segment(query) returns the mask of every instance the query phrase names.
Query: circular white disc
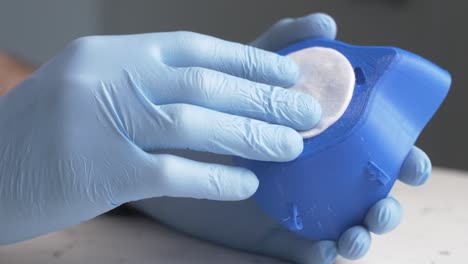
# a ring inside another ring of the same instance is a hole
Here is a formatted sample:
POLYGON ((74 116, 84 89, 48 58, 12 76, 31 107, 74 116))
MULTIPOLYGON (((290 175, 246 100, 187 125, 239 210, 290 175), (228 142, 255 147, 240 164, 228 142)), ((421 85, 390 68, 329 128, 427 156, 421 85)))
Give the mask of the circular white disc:
POLYGON ((300 68, 302 72, 301 79, 290 89, 313 96, 320 104, 322 108, 322 119, 316 127, 308 131, 302 131, 301 134, 304 138, 310 138, 320 134, 337 121, 343 115, 351 101, 354 89, 355 81, 355 74, 352 66, 345 56, 333 49, 320 47, 314 47, 301 50, 288 55, 300 68))

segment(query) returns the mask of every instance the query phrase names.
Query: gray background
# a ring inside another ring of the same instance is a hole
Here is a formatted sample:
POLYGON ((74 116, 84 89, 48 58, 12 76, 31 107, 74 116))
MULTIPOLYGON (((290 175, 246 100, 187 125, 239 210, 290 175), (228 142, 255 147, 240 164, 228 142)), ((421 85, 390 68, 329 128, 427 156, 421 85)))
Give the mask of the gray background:
POLYGON ((234 41, 247 42, 253 39, 275 21, 284 17, 296 17, 319 11, 328 13, 334 16, 339 26, 339 39, 356 44, 393 45, 415 52, 434 61, 450 71, 453 75, 454 81, 450 95, 440 111, 424 132, 418 144, 429 154, 434 164, 441 166, 468 169, 468 164, 465 160, 464 151, 468 146, 468 126, 464 117, 468 110, 468 104, 464 103, 468 95, 468 74, 464 73, 464 63, 467 59, 468 37, 466 33, 466 23, 462 16, 468 12, 468 2, 455 0, 257 0, 253 1, 189 0, 126 0, 43 0, 39 1, 25 0, 1 0, 0 9, 0 49, 7 50, 35 63, 40 64, 52 56, 71 40, 79 36, 95 34, 120 34, 159 31, 190 30, 212 35, 234 41))

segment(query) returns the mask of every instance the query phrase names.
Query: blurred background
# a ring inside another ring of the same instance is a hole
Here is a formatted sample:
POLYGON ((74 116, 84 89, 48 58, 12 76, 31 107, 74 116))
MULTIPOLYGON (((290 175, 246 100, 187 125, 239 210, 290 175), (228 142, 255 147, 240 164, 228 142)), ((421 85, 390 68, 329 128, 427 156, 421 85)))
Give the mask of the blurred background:
POLYGON ((249 42, 276 21, 284 17, 298 17, 314 12, 327 12, 335 18, 339 28, 338 39, 349 43, 367 45, 393 45, 412 51, 435 62, 451 72, 454 80, 451 93, 440 111, 424 132, 418 143, 430 156, 435 165, 468 170, 468 165, 463 151, 468 148, 468 124, 464 116, 468 113, 468 103, 464 103, 468 95, 468 73, 464 73, 467 59, 468 35, 464 33, 466 23, 462 16, 468 12, 468 2, 463 1, 431 0, 311 0, 257 0, 253 1, 215 0, 134 0, 130 1, 118 0, 43 0, 39 1, 21 0, 2 0, 0 8, 0 50, 10 52, 26 60, 39 65, 63 48, 65 44, 75 38, 86 35, 105 34, 123 34, 164 31, 187 30, 203 33, 238 42, 249 42))

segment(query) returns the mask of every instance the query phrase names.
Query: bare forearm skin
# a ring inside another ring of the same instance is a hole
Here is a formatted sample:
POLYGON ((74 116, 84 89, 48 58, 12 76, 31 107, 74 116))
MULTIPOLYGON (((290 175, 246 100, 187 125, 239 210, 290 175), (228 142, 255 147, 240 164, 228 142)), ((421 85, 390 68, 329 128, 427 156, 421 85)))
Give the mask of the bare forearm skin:
POLYGON ((14 57, 6 53, 0 52, 0 96, 4 95, 22 81, 30 74, 35 70, 33 66, 14 57))

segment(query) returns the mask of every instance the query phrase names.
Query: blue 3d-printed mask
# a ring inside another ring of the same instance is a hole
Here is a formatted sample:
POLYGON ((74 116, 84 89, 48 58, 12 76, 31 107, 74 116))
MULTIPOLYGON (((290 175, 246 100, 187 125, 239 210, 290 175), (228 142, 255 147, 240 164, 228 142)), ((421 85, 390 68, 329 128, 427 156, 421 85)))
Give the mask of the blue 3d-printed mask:
POLYGON ((324 47, 337 50, 347 58, 354 68, 356 81, 352 100, 343 116, 329 128, 317 136, 304 140, 304 151, 295 161, 284 163, 263 162, 241 159, 237 159, 240 165, 250 169, 259 177, 260 185, 255 197, 259 205, 271 216, 287 228, 313 240, 335 240, 347 229, 353 226, 362 224, 365 214, 371 206, 388 195, 398 176, 405 159, 425 125, 428 123, 447 95, 451 82, 449 73, 430 62, 409 52, 394 47, 358 47, 335 41, 316 39, 300 42, 278 52, 281 56, 312 47, 324 47))

